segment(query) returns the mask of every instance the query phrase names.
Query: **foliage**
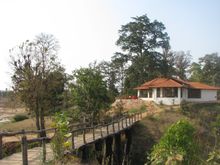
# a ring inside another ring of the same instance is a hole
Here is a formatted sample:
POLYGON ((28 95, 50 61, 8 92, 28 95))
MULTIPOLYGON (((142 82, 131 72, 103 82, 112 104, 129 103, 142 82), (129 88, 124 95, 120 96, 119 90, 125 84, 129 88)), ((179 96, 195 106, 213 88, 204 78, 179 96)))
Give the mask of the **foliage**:
POLYGON ((119 93, 118 88, 117 89, 116 85, 118 81, 118 76, 117 78, 118 71, 113 62, 110 62, 105 61, 101 62, 98 66, 98 70, 99 68, 101 75, 102 73, 103 78, 106 82, 107 87, 108 91, 111 101, 112 102, 114 102, 115 98, 119 93))
POLYGON ((207 54, 203 57, 199 58, 199 63, 202 69, 202 81, 212 85, 220 85, 220 57, 217 53, 213 53, 211 54, 207 54))
POLYGON ((143 15, 138 17, 133 17, 131 22, 121 26, 121 28, 119 31, 119 37, 116 43, 122 50, 122 53, 117 52, 117 61, 121 61, 120 65, 123 70, 124 75, 120 77, 125 80, 122 80, 125 91, 124 93, 132 94, 133 88, 142 83, 146 81, 156 77, 162 74, 165 76, 172 74, 170 73, 173 63, 172 64, 173 57, 172 59, 172 54, 169 50, 169 39, 168 35, 165 31, 164 33, 165 27, 162 22, 158 22, 157 20, 152 21, 151 22, 147 15, 143 15), (163 53, 160 53, 159 49, 163 49, 163 53), (125 70, 126 63, 128 68, 125 70))
POLYGON ((190 79, 194 81, 198 81, 206 83, 211 85, 220 86, 220 56, 217 54, 219 53, 213 53, 211 54, 207 54, 204 56, 200 58, 198 63, 194 63, 191 65, 190 72, 191 76, 190 79))
POLYGON ((156 164, 160 165, 167 164, 196 164, 197 145, 195 141, 194 134, 195 136, 195 130, 191 124, 187 121, 183 120, 181 120, 176 123, 170 126, 169 128, 160 140, 159 143, 154 146, 152 151, 151 154, 150 161, 151 159, 151 164, 156 164))
POLYGON ((190 67, 189 72, 191 74, 190 79, 192 81, 198 81, 196 82, 202 81, 202 70, 201 65, 195 62, 193 62, 190 67))
POLYGON ((99 118, 99 115, 100 111, 105 110, 109 107, 110 100, 108 94, 105 81, 103 81, 103 78, 99 70, 95 68, 83 68, 79 69, 74 72, 75 83, 72 88, 73 100, 75 104, 81 112, 81 113, 89 115, 89 117, 92 121, 93 122, 94 120, 99 118))
POLYGON ((174 52, 175 59, 174 59, 176 74, 179 78, 184 79, 188 78, 187 77, 186 72, 187 74, 187 69, 188 69, 191 63, 191 57, 190 52, 186 52, 186 53, 182 51, 178 51, 180 52, 174 52))
POLYGON ((25 115, 17 114, 19 115, 15 115, 13 118, 13 119, 15 122, 22 121, 26 119, 27 119, 29 118, 25 115))
MULTIPOLYGON (((34 114, 36 118, 36 125, 37 129, 45 129, 44 123, 44 119, 45 113, 59 105, 62 99, 61 96, 63 92, 65 79, 64 69, 57 60, 57 52, 59 47, 58 42, 53 35, 41 34, 36 36, 35 40, 31 41, 28 40, 16 47, 10 50, 11 61, 11 65, 13 69, 13 74, 12 78, 13 86, 14 91, 19 95, 21 99, 32 114, 34 114)), ((42 132, 41 136, 45 136, 46 132, 42 132)))
POLYGON ((207 161, 210 164, 215 165, 220 164, 220 141, 219 143, 220 138, 219 140, 220 134, 220 114, 218 115, 217 116, 215 121, 211 123, 212 128, 212 132, 215 137, 215 143, 212 151, 210 152, 209 153, 207 161))
POLYGON ((58 161, 62 160, 64 155, 65 155, 66 150, 69 149, 70 145, 71 145, 67 138, 71 135, 68 133, 69 123, 67 116, 65 113, 56 113, 54 117, 54 120, 53 127, 56 128, 56 132, 51 142, 51 146, 53 151, 54 158, 57 162, 58 161))

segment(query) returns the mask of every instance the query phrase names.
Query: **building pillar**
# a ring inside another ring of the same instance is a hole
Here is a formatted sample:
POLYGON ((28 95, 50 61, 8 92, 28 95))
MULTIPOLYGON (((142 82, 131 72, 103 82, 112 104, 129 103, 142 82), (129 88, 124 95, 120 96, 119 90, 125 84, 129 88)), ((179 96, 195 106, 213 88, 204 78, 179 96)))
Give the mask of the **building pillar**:
POLYGON ((140 90, 138 90, 137 92, 137 96, 139 99, 140 95, 140 90))
POLYGON ((178 99, 180 105, 181 102, 181 88, 178 88, 178 99))

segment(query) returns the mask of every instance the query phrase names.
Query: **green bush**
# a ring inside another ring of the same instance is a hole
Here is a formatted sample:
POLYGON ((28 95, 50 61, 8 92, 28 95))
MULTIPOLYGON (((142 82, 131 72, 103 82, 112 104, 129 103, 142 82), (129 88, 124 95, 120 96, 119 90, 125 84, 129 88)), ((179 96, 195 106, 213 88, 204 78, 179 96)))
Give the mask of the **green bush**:
POLYGON ((27 119, 29 118, 25 115, 20 115, 22 114, 18 115, 15 115, 13 118, 13 119, 15 122, 22 121, 26 119, 27 119))
POLYGON ((198 147, 194 137, 195 133, 195 129, 193 127, 189 122, 184 120, 181 120, 176 123, 170 126, 166 133, 163 136, 159 142, 159 143, 154 146, 150 156, 150 160, 152 165, 165 165, 163 164, 169 165, 178 164, 187 165, 192 164, 196 165, 198 162, 196 154, 198 153, 198 147))
POLYGON ((54 117, 53 126, 55 129, 56 127, 56 132, 51 142, 51 147, 53 152, 54 160, 56 161, 60 161, 62 160, 64 156, 66 151, 70 149, 71 144, 68 140, 68 139, 71 135, 71 134, 67 132, 69 132, 68 127, 69 129, 69 123, 68 118, 66 113, 56 113, 54 117))

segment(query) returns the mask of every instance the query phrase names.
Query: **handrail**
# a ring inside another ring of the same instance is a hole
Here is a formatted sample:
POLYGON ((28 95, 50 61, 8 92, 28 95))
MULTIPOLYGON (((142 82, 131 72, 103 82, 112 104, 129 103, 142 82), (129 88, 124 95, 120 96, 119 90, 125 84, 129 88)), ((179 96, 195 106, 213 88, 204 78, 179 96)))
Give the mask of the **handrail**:
MULTIPOLYGON (((72 147, 73 151, 75 148, 74 139, 80 131, 80 135, 84 135, 82 137, 83 144, 80 144, 81 146, 86 144, 92 140, 88 141, 87 140, 86 136, 88 132, 92 133, 92 137, 93 141, 92 142, 99 139, 116 133, 128 128, 134 124, 136 122, 142 119, 143 115, 144 112, 140 112, 129 115, 128 113, 123 115, 116 119, 113 119, 109 122, 105 123, 101 123, 94 125, 87 125, 91 123, 89 123, 71 124, 69 128, 71 135, 72 147), (82 126, 79 128, 72 128, 75 126, 82 126), (96 132, 98 129, 98 137, 96 133, 96 132)), ((23 164, 27 164, 28 161, 27 158, 28 151, 27 146, 28 143, 37 142, 42 142, 43 150, 44 152, 43 157, 44 161, 46 156, 46 151, 45 144, 47 140, 51 140, 51 138, 47 137, 43 137, 31 139, 27 139, 27 134, 31 134, 44 132, 49 131, 56 131, 57 128, 47 128, 49 129, 37 130, 30 130, 26 131, 24 130, 13 132, 0 132, 0 159, 4 158, 3 157, 3 143, 2 138, 5 136, 9 136, 22 135, 21 141, 22 151, 23 164)))

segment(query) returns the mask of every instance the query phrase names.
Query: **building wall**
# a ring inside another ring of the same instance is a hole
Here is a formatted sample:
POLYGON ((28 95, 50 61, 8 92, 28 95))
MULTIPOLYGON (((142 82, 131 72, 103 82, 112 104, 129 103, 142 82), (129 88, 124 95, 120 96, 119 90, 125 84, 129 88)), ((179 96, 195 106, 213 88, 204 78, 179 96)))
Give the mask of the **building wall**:
MULTIPOLYGON (((186 101, 199 102, 217 101, 217 90, 201 90, 201 98, 187 98, 185 99, 186 101)), ((188 92, 187 95, 188 97, 188 92)))
MULTIPOLYGON (((172 97, 174 98, 170 97, 162 97, 162 91, 161 93, 161 97, 157 97, 156 94, 156 88, 153 88, 152 97, 153 98, 141 98, 139 97, 140 99, 148 101, 153 101, 157 103, 158 104, 172 105, 176 105, 180 104, 181 100, 180 95, 180 88, 178 88, 178 97, 172 97)), ((138 92, 138 97, 139 95, 139 90, 138 92)))
MULTIPOLYGON (((184 88, 183 87, 182 94, 182 99, 181 96, 181 90, 182 89, 178 88, 178 97, 170 98, 172 97, 162 97, 162 94, 161 97, 156 97, 156 88, 153 89, 152 98, 140 98, 140 99, 148 101, 153 101, 157 103, 157 104, 172 105, 178 105, 180 104, 182 100, 184 100, 192 102, 202 102, 217 101, 217 90, 201 90, 201 98, 188 98, 188 89, 184 88)), ((138 92, 139 94, 139 91, 138 92)))

